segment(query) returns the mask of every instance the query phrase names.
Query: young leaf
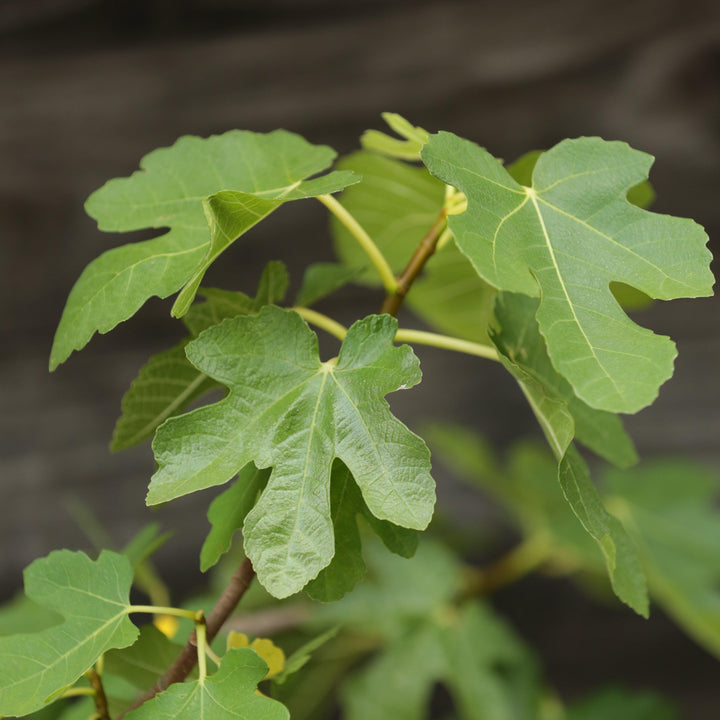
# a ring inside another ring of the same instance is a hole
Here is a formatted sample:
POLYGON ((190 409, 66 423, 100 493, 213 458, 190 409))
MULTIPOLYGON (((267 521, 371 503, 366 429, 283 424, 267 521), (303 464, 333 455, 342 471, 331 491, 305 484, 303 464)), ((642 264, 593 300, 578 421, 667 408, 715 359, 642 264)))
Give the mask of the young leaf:
POLYGON ((561 455, 573 435, 589 448, 611 462, 621 467, 627 467, 638 460, 631 438, 625 432, 619 417, 611 413, 591 408, 576 396, 569 384, 553 367, 535 317, 539 301, 526 295, 500 292, 495 304, 496 328, 490 335, 502 362, 515 378, 528 399, 551 442, 554 451, 561 455), (556 434, 565 436, 564 442, 555 438, 556 434))
POLYGON ((590 406, 614 412, 635 412, 653 401, 660 385, 671 376, 676 349, 671 341, 636 325, 625 315, 610 291, 610 282, 621 281, 659 299, 711 295, 713 279, 708 267, 707 235, 694 221, 650 213, 628 203, 626 193, 645 178, 653 158, 622 143, 592 138, 565 140, 540 156, 534 168, 532 188, 518 184, 489 152, 450 133, 433 134, 422 152, 423 161, 434 175, 464 192, 468 201, 467 212, 449 218, 449 228, 481 277, 500 289, 541 297, 537 318, 555 369, 569 380, 579 398, 590 406))
MULTIPOLYGON (((114 451, 129 448, 152 436, 158 426, 168 418, 178 414, 193 401, 220 385, 194 368, 187 359, 185 350, 189 337, 175 347, 154 356, 143 366, 121 401, 122 413, 116 424, 110 448, 114 451)), ((184 318, 184 322, 193 336, 229 317, 244 314, 256 313, 263 305, 279 302, 284 298, 288 283, 288 276, 284 264, 279 262, 270 262, 263 270, 255 299, 240 292, 233 292, 210 288, 200 289, 199 294, 205 298, 205 302, 194 304, 184 318)))
POLYGON ((97 220, 100 230, 122 232, 147 228, 171 228, 168 232, 150 240, 123 246, 104 253, 86 268, 71 292, 57 330, 49 365, 53 370, 73 352, 85 346, 95 332, 105 333, 134 314, 152 295, 165 298, 189 283, 177 309, 179 314, 187 308, 208 265, 224 248, 283 202, 337 191, 359 179, 350 172, 334 172, 316 180, 305 179, 328 168, 336 154, 329 146, 313 146, 299 136, 281 129, 265 135, 244 131, 234 131, 204 139, 188 136, 179 139, 172 147, 155 150, 141 160, 141 170, 126 178, 112 180, 90 196, 85 206, 89 215, 97 220), (238 191, 240 195, 220 195, 209 202, 205 218, 204 198, 228 190, 238 191), (213 235, 207 230, 210 219, 213 235))
POLYGON ((238 472, 238 477, 230 487, 213 500, 208 509, 207 515, 212 527, 202 547, 200 555, 200 571, 205 572, 219 561, 220 557, 230 549, 233 536, 237 530, 241 530, 245 517, 254 505, 258 497, 266 485, 270 474, 269 469, 257 469, 253 463, 249 463, 238 472))
POLYGON ((308 307, 344 286, 358 276, 363 268, 354 268, 334 263, 315 263, 307 268, 295 302, 296 306, 308 307))
POLYGON ((283 705, 256 692, 257 684, 265 677, 268 667, 255 651, 247 648, 229 650, 222 660, 219 670, 211 676, 191 682, 176 683, 126 716, 130 720, 289 720, 289 713, 283 705))
POLYGON ((435 498, 427 446, 391 414, 383 395, 417 384, 421 378, 417 359, 410 348, 392 346, 398 323, 387 315, 371 316, 355 323, 349 330, 337 361, 322 362, 318 356, 317 337, 297 314, 268 305, 258 315, 233 318, 209 329, 187 347, 188 358, 198 369, 231 388, 227 399, 166 422, 158 431, 153 445, 159 469, 151 481, 147 502, 152 505, 228 481, 250 460, 260 467, 274 466, 268 485, 244 523, 245 548, 263 585, 278 598, 297 592, 331 561, 334 551, 332 522, 330 515, 330 473, 335 456, 347 464, 362 492, 364 501, 375 516, 408 528, 423 529, 431 518, 435 498))
POLYGON ((390 523, 376 518, 370 513, 350 472, 344 464, 336 460, 333 466, 331 481, 331 511, 335 543, 335 553, 330 564, 321 571, 318 576, 307 585, 305 589, 308 595, 313 599, 324 602, 330 602, 338 600, 351 590, 365 576, 366 569, 362 554, 361 536, 357 524, 358 516, 363 516, 390 550, 405 557, 411 557, 417 546, 417 535, 414 531, 401 528, 390 523))
POLYGON ((669 615, 691 636, 713 654, 720 657, 720 525, 716 503, 720 486, 717 475, 706 468, 687 462, 665 460, 626 471, 609 471, 605 479, 609 497, 608 502, 639 545, 652 595, 669 615))
POLYGON ((138 632, 127 616, 129 605, 128 597, 133 577, 133 570, 127 557, 107 551, 102 552, 97 561, 91 561, 83 552, 55 551, 46 557, 35 561, 24 572, 26 595, 39 604, 59 613, 65 618, 64 622, 33 634, 18 634, 0 638, 0 715, 21 716, 40 709, 66 688, 72 685, 106 650, 130 646, 135 640, 138 632))

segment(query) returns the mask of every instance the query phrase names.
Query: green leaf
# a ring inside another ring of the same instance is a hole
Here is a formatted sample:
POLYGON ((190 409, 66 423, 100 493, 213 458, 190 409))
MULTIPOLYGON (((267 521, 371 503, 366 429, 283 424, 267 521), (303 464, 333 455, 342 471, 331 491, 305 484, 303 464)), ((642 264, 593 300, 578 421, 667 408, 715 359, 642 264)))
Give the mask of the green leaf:
MULTIPOLYGON (((402 271, 420 242, 433 224, 444 204, 445 187, 424 169, 368 153, 359 152, 340 160, 339 166, 363 174, 363 182, 348 189, 342 194, 342 203, 372 237, 396 274, 402 271)), ((457 248, 452 241, 431 257, 406 299, 406 304, 413 312, 438 330, 479 342, 488 342, 486 330, 492 311, 493 289, 480 279, 469 261, 457 248)), ((362 270, 357 281, 373 285, 380 284, 373 269, 367 269, 367 258, 347 229, 334 218, 331 224, 337 254, 345 265, 362 270)))
MULTIPOLYGON (((362 174, 363 181, 343 192, 341 199, 343 205, 369 234, 396 274, 401 272, 419 243, 436 219, 444 204, 445 190, 444 184, 435 179, 424 169, 366 152, 357 152, 340 160, 337 167, 362 174)), ((342 263, 351 268, 366 268, 358 277, 358 281, 373 286, 381 285, 373 269, 368 267, 367 257, 347 229, 333 216, 331 220, 331 228, 338 256, 342 263)))
POLYGON ((121 401, 122 413, 115 426, 110 448, 114 452, 132 447, 152 436, 158 426, 168 418, 179 413, 192 402, 217 387, 217 383, 195 369, 187 360, 185 353, 188 338, 175 347, 152 356, 142 368, 121 401))
POLYGON ((334 263, 315 263, 307 268, 295 302, 296 306, 308 307, 339 289, 356 278, 363 268, 349 268, 343 265, 334 263))
POLYGON ((463 569, 457 558, 444 545, 425 539, 420 543, 414 556, 408 559, 389 554, 378 540, 369 537, 364 547, 364 555, 369 571, 366 580, 358 585, 340 601, 315 607, 314 615, 310 620, 311 625, 342 624, 364 632, 369 630, 390 638, 404 631, 406 627, 430 616, 439 608, 452 602, 463 589, 463 569))
POLYGON ((267 673, 267 665, 254 651, 248 648, 232 649, 223 658, 219 670, 213 675, 201 680, 175 684, 127 715, 129 720, 289 720, 289 713, 283 705, 256 692, 257 685, 267 673))
POLYGON ((406 299, 407 305, 421 318, 439 331, 489 345, 488 331, 493 315, 493 307, 496 290, 481 280, 468 260, 459 250, 454 240, 449 242, 432 256, 426 265, 424 271, 414 284, 406 299))
POLYGON ((559 470, 549 457, 532 446, 520 445, 513 449, 509 466, 504 471, 497 467, 479 438, 475 434, 461 428, 434 425, 425 432, 434 452, 461 475, 491 491, 517 520, 527 539, 542 538, 550 541, 548 556, 563 565, 569 559, 573 565, 579 563, 587 569, 598 570, 597 546, 601 552, 613 589, 618 597, 643 616, 648 616, 648 603, 644 575, 636 547, 618 520, 608 513, 595 487, 591 482, 587 466, 571 444, 561 457, 559 470), (596 542, 588 545, 588 536, 596 542), (562 494, 558 492, 557 478, 562 494))
POLYGON ((636 459, 633 447, 618 418, 604 411, 594 410, 578 399, 566 381, 553 370, 534 318, 537 301, 518 295, 502 293, 497 303, 496 314, 501 328, 493 337, 502 362, 517 380, 538 420, 559 463, 558 478, 565 497, 585 529, 597 542, 603 554, 614 591, 625 602, 643 616, 648 616, 648 602, 644 576, 635 548, 621 524, 607 512, 595 487, 590 480, 589 469, 571 443, 575 435, 598 453, 623 465, 629 464, 636 459))
POLYGON ((366 568, 362 555, 361 537, 357 523, 359 515, 364 517, 390 550, 404 557, 411 557, 417 546, 417 535, 414 531, 398 527, 389 522, 377 519, 370 513, 350 472, 344 464, 336 460, 333 466, 331 478, 331 512, 335 542, 335 553, 329 565, 322 570, 317 577, 308 584, 305 589, 308 595, 313 599, 324 602, 337 601, 353 588, 365 575, 366 568))
MULTIPOLYGON (((154 356, 143 366, 122 400, 122 414, 115 427, 110 448, 114 451, 129 448, 152 436, 158 426, 168 418, 178 414, 192 402, 210 391, 219 387, 217 383, 199 371, 187 360, 185 349, 190 337, 175 347, 154 356)), ((198 294, 205 298, 205 302, 194 304, 183 319, 193 336, 227 318, 242 314, 256 314, 262 306, 282 301, 287 290, 288 276, 284 263, 270 262, 263 270, 255 299, 242 293, 202 287, 198 294)))
POLYGON ((0 637, 20 633, 36 632, 58 624, 62 622, 62 616, 30 600, 26 595, 20 593, 0 608, 0 637))
POLYGON ((678 720, 679 716, 674 707, 665 699, 653 693, 645 692, 632 692, 620 689, 610 689, 599 692, 593 696, 570 706, 567 711, 566 720, 633 720, 678 720))
POLYGON ((130 561, 132 565, 135 569, 142 564, 163 545, 168 541, 172 534, 168 532, 160 534, 160 523, 150 523, 144 527, 127 543, 122 552, 130 561))
POLYGON ((206 301, 193 304, 182 320, 193 336, 197 336, 203 331, 227 318, 234 317, 241 314, 256 314, 264 305, 281 303, 285 297, 289 282, 286 266, 281 261, 271 261, 263 268, 255 297, 251 298, 244 293, 212 288, 200 288, 198 293, 206 301))
POLYGON ((60 613, 65 619, 63 623, 32 634, 18 634, 0 638, 0 677, 4 678, 0 690, 0 715, 22 716, 41 708, 78 679, 108 649, 126 647, 134 642, 138 632, 127 616, 129 605, 128 597, 133 577, 133 571, 128 558, 105 550, 96 561, 91 561, 83 552, 55 551, 46 557, 35 561, 24 571, 25 590, 28 597, 43 606, 60 613))
POLYGON ((720 484, 717 474, 699 465, 686 461, 664 460, 626 471, 610 470, 606 476, 606 486, 609 493, 608 504, 624 524, 639 546, 652 595, 663 608, 691 637, 720 658, 720 519, 717 512, 717 501, 720 484))
POLYGON ((511 163, 505 166, 508 173, 516 182, 522 185, 529 186, 532 184, 532 175, 537 162, 544 151, 540 150, 533 150, 524 154, 511 163))
POLYGON ((500 468, 491 449, 482 436, 461 426, 441 424, 434 424, 422 430, 432 450, 433 456, 449 467, 461 479, 488 492, 499 501, 527 541, 539 537, 547 539, 551 559, 563 561, 570 555, 571 563, 603 572, 604 566, 597 545, 586 532, 566 501, 557 480, 558 473, 557 462, 545 448, 535 443, 524 442, 513 445, 508 454, 507 462, 500 468))
POLYGON ((281 129, 265 135, 244 131, 234 131, 204 139, 190 136, 182 137, 173 146, 156 150, 141 159, 140 170, 129 177, 111 180, 90 196, 85 206, 89 215, 97 220, 100 230, 124 232, 146 228, 171 228, 165 233, 151 240, 122 246, 104 253, 85 269, 69 296, 51 351, 50 366, 53 370, 73 352, 85 346, 95 332, 105 333, 130 317, 152 296, 167 297, 188 284, 175 310, 178 315, 188 307, 208 265, 232 242, 283 202, 337 191, 360 179, 348 172, 334 172, 315 180, 304 180, 330 166, 336 154, 329 146, 313 146, 299 136, 281 129), (204 208, 204 199, 215 194, 204 208), (220 191, 238 191, 231 195, 220 191), (212 236, 207 227, 210 219, 212 236))
POLYGON ((219 561, 220 557, 229 550, 236 531, 241 529, 245 518, 266 486, 270 473, 268 469, 257 469, 254 464, 249 463, 238 472, 238 479, 226 490, 213 500, 208 509, 207 515, 212 527, 202 547, 200 555, 200 571, 205 572, 219 561))
POLYGON ((538 712, 539 686, 535 665, 531 657, 511 631, 480 602, 467 602, 461 609, 444 608, 390 641, 387 647, 372 663, 349 682, 343 694, 343 702, 349 720, 421 720, 426 717, 431 694, 436 682, 441 681, 451 693, 458 716, 470 720, 507 720, 520 717, 536 717, 538 712))
POLYGON ((609 290, 611 281, 623 282, 659 299, 711 295, 713 282, 704 230, 692 221, 650 213, 626 202, 627 191, 647 177, 652 158, 622 143, 590 138, 563 141, 539 157, 533 171, 533 187, 519 185, 491 154, 472 143, 446 132, 432 136, 421 154, 431 173, 462 191, 468 199, 467 212, 449 218, 449 224, 458 244, 482 278, 499 289, 541 297, 537 318, 555 369, 568 379, 578 397, 590 406, 614 412, 635 412, 653 401, 660 385, 671 376, 676 352, 672 342, 636 325, 624 313, 609 290))
POLYGON ((385 133, 372 129, 364 132, 360 139, 362 147, 367 150, 410 161, 420 161, 420 151, 428 138, 428 133, 424 129, 414 126, 399 114, 384 112, 382 117, 389 127, 400 136, 402 140, 390 136, 385 133))
POLYGON ((336 361, 322 362, 318 356, 317 337, 297 314, 268 305, 256 316, 238 316, 208 330, 187 346, 187 356, 199 370, 231 388, 225 400, 166 422, 158 431, 153 445, 159 469, 151 481, 147 502, 154 504, 226 482, 251 460, 259 467, 274 466, 268 485, 244 523, 245 548, 263 585, 278 598, 297 592, 331 562, 334 551, 332 522, 330 515, 330 473, 335 456, 347 465, 361 490, 366 504, 374 516, 408 528, 423 529, 430 521, 435 497, 427 446, 391 414, 383 395, 418 383, 421 377, 416 357, 409 346, 397 348, 392 345, 398 323, 388 316, 371 316, 352 325, 336 361))
POLYGON ((421 625, 417 630, 410 632, 398 642, 390 646, 366 668, 354 674, 343 689, 342 700, 345 717, 349 720, 421 720, 427 717, 427 710, 435 679, 442 673, 442 654, 438 652, 438 634, 435 628, 429 625, 421 625))
POLYGON ((585 529, 597 542, 603 554, 613 590, 620 599, 645 618, 649 616, 649 608, 646 580, 635 544, 616 517, 608 513, 595 487, 591 481, 587 465, 574 447, 570 446, 559 464, 559 481, 565 497, 585 529))
POLYGON ((591 408, 576 396, 568 382, 553 368, 535 317, 539 301, 524 295, 500 292, 495 305, 496 328, 492 335, 493 343, 498 350, 502 362, 515 378, 536 414, 555 453, 562 456, 573 436, 595 452, 616 465, 626 467, 638 461, 632 441, 623 428, 620 418, 612 413, 591 408))
POLYGON ((154 685, 158 678, 162 676, 173 663, 183 648, 172 642, 159 630, 153 625, 145 625, 140 630, 138 640, 132 646, 118 650, 112 650, 104 655, 105 672, 119 676, 140 690, 146 690, 154 685))

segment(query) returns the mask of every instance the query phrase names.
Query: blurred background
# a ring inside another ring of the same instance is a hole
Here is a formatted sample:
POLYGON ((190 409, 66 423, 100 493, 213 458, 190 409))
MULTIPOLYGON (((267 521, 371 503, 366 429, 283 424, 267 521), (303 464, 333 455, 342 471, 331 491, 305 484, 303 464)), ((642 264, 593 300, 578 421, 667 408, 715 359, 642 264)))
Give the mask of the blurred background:
MULTIPOLYGON (((381 0, 1 0, 0 5, 0 453, 0 597, 7 598, 21 585, 21 568, 53 548, 88 545, 77 519, 82 507, 90 508, 110 537, 121 544, 151 518, 177 533, 161 556, 162 571, 181 596, 201 584, 195 557, 206 530, 206 497, 191 496, 153 513, 144 507, 144 493, 154 465, 148 445, 112 457, 107 448, 123 393, 148 356, 175 343, 183 331, 169 316, 170 301, 151 301, 133 320, 98 338, 50 376, 46 369, 51 340, 69 290, 85 265, 103 251, 132 238, 100 234, 81 208, 86 196, 109 178, 131 174, 144 154, 185 134, 207 135, 235 128, 269 131, 280 126, 345 153, 357 148, 362 130, 381 126, 380 111, 395 111, 429 130, 447 129, 474 140, 508 161, 530 149, 547 148, 566 136, 593 135, 622 140, 657 157, 651 179, 657 191, 656 211, 692 217, 705 226, 717 255, 720 234, 720 7, 716 0, 515 0, 503 3, 381 0)), ((689 641, 659 612, 646 624, 620 608, 591 604, 564 582, 531 579, 502 592, 495 601, 544 659, 549 679, 570 696, 603 681, 638 687, 659 685, 693 718, 715 717, 720 710, 716 661, 689 641), (627 644, 619 655, 618 636, 627 644)), ((639 321, 678 341, 677 375, 663 388, 659 402, 626 422, 643 456, 693 455, 720 470, 719 417, 720 308, 716 299, 656 303, 639 321)), ((429 418, 464 421, 487 435, 499 449, 538 430, 515 384, 501 368, 420 348, 426 384, 392 402, 395 410, 410 423, 429 418)), ((295 289, 308 262, 333 259, 323 206, 311 201, 286 205, 209 272, 205 282, 253 293, 261 267, 270 259, 288 260, 295 289)), ((440 497, 463 523, 492 528, 493 512, 439 470, 440 497)), ((377 309, 377 294, 358 288, 344 291, 323 307, 344 322, 377 309)))

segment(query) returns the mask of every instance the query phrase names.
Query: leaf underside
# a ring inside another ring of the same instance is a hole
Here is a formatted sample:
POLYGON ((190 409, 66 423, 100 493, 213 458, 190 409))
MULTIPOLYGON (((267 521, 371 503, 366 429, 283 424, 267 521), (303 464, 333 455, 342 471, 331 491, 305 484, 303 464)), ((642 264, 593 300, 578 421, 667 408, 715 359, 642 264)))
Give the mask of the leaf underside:
POLYGON ((467 211, 448 220, 458 245, 483 279, 499 289, 540 297, 537 319, 555 369, 570 382, 577 396, 591 407, 616 412, 634 413, 654 400, 661 384, 671 376, 676 352, 672 341, 636 325, 623 311, 610 291, 611 282, 622 282, 658 299, 711 295, 713 279, 708 267, 710 258, 703 229, 693 221, 651 213, 629 203, 627 192, 646 178, 653 158, 622 143, 593 138, 566 140, 539 156, 532 172, 532 188, 520 184, 485 150, 448 132, 432 136, 421 154, 432 174, 462 191, 468 199, 467 211))
POLYGON ((66 360, 73 351, 83 348, 96 332, 105 333, 133 315, 151 296, 165 298, 187 285, 173 312, 180 316, 188 308, 209 264, 231 243, 284 202, 337 191, 360 179, 349 172, 333 172, 317 179, 305 179, 328 168, 336 154, 327 146, 313 146, 294 133, 278 130, 268 134, 234 131, 204 139, 191 136, 181 137, 173 146, 153 151, 141 160, 141 169, 129 177, 111 180, 89 197, 85 209, 103 231, 124 232, 148 228, 170 228, 154 239, 111 249, 89 264, 71 291, 55 337, 50 360, 51 370, 66 360))

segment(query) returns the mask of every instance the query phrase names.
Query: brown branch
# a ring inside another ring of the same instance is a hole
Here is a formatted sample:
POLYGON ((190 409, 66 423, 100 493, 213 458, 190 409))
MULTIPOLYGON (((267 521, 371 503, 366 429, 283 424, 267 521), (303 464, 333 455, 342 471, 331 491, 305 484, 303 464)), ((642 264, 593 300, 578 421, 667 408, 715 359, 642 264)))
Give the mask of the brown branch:
POLYGON ((437 242, 446 224, 446 212, 443 208, 428 232, 419 244, 405 269, 397 279, 397 288, 394 293, 390 293, 386 296, 380 311, 391 315, 396 315, 412 285, 427 261, 436 250, 437 242))
MULTIPOLYGON (((212 641, 225 622, 232 613, 249 587, 255 575, 254 569, 250 560, 246 557, 236 571, 206 619, 207 637, 208 644, 212 641)), ((187 643, 175 661, 160 679, 129 708, 117 718, 121 720, 127 712, 135 709, 168 688, 172 684, 184 681, 197 663, 197 644, 196 635, 193 630, 187 643)))
POLYGON ((97 712, 98 720, 110 720, 107 699, 101 677, 92 667, 85 675, 94 691, 93 697, 97 712))

